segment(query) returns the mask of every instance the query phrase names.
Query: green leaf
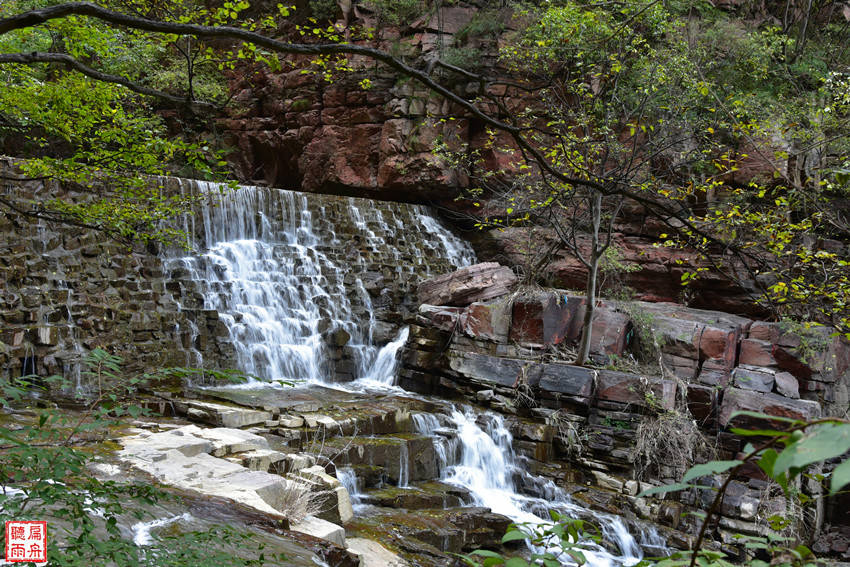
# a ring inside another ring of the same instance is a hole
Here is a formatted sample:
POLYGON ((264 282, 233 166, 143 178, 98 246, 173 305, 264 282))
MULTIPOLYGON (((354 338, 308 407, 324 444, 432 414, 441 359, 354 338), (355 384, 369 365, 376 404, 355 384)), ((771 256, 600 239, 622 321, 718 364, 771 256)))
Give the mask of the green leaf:
POLYGON ((521 531, 517 530, 513 530, 506 532, 501 541, 504 544, 512 541, 523 540, 527 539, 528 535, 521 531))
POLYGON ((529 567, 529 563, 525 560, 518 557, 514 557, 509 559, 504 563, 505 567, 529 567))
POLYGON ((727 471, 737 466, 741 465, 744 461, 736 460, 729 460, 725 461, 712 461, 702 464, 693 466, 687 471, 682 479, 682 482, 686 483, 694 479, 713 474, 719 474, 727 471))
POLYGON ((763 453, 761 457, 757 462, 758 465, 767 476, 776 481, 782 486, 783 490, 787 490, 787 484, 786 475, 783 473, 779 475, 774 475, 774 470, 775 462, 778 456, 777 450, 769 449, 763 453))
POLYGON ((754 429, 732 428, 731 427, 730 432, 743 437, 750 437, 754 436, 765 437, 779 437, 788 435, 788 432, 770 429, 754 429))
POLYGON ((774 475, 780 474, 789 471, 793 473, 792 469, 801 469, 813 463, 818 462, 841 455, 850 449, 850 424, 840 423, 825 423, 814 426, 802 439, 787 446, 778 456, 773 469, 774 475))
POLYGON ((495 552, 488 550, 479 549, 472 552, 471 551, 471 555, 476 555, 484 557, 495 558, 502 558, 502 556, 495 552))
POLYGON ((668 485, 655 487, 641 492, 637 497, 644 497, 652 495, 678 491, 695 487, 695 485, 680 482, 668 485))
POLYGON ((833 470, 830 487, 830 495, 835 494, 845 486, 850 483, 850 458, 841 463, 833 470))
POLYGON ((729 421, 733 420, 737 417, 741 416, 767 420, 784 422, 796 425, 801 425, 806 422, 796 419, 779 416, 773 416, 758 412, 743 410, 732 413, 729 421))

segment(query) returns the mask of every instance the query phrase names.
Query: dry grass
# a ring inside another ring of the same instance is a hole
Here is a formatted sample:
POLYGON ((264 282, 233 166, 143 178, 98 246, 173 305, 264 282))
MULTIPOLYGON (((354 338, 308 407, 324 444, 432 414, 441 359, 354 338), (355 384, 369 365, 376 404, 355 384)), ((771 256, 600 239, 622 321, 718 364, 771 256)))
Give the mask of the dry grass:
POLYGON ((325 503, 328 500, 327 495, 320 492, 311 492, 311 488, 310 484, 289 477, 287 478, 286 489, 280 493, 277 508, 289 519, 291 523, 297 523, 308 516, 317 514, 323 511, 325 503))
POLYGON ((584 449, 582 442, 578 424, 569 418, 569 414, 565 411, 561 410, 557 410, 547 418, 547 423, 555 428, 555 436, 565 447, 569 456, 574 457, 580 457, 584 449))
POLYGON ((690 415, 683 412, 674 411, 645 416, 638 426, 635 433, 635 445, 630 456, 634 465, 635 479, 642 480, 653 478, 671 478, 677 482, 692 465, 710 460, 715 457, 715 451, 690 415))

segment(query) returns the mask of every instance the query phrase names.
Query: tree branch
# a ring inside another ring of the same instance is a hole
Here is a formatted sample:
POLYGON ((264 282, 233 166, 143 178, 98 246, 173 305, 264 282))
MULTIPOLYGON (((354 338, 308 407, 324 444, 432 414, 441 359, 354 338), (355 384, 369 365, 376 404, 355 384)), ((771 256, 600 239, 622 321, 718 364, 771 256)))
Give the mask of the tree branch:
POLYGON ((104 73, 86 65, 67 54, 39 52, 29 53, 0 54, 0 64, 15 63, 30 65, 38 63, 58 63, 66 65, 82 74, 98 81, 119 84, 136 93, 162 99, 178 105, 210 109, 217 108, 213 103, 197 101, 172 95, 165 92, 143 86, 124 77, 104 73))

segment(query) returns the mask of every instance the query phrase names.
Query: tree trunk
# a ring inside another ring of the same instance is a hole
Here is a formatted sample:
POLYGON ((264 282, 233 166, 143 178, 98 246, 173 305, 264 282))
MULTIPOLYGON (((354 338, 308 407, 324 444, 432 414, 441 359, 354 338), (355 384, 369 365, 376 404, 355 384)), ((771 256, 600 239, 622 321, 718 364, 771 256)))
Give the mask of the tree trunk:
POLYGON ((588 262, 588 275, 586 287, 586 300, 585 311, 582 328, 582 333, 577 358, 575 364, 581 366, 585 365, 589 356, 592 336, 592 324, 595 311, 596 293, 598 270, 600 258, 603 250, 600 246, 600 232, 602 209, 602 194, 597 191, 590 197, 592 218, 591 247, 591 256, 588 262))
POLYGON ((575 364, 581 366, 585 364, 589 356, 592 334, 592 323, 595 312, 596 292, 596 287, 598 268, 598 259, 595 254, 591 260, 590 265, 586 289, 586 301, 585 310, 582 328, 582 333, 577 358, 575 364))

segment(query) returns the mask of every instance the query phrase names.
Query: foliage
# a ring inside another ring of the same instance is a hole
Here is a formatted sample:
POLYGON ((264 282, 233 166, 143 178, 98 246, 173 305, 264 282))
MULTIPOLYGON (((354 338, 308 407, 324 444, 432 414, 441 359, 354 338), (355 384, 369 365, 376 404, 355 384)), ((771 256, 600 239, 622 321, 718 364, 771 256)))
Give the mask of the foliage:
POLYGON ((464 563, 472 567, 489 567, 499 565, 507 567, 528 567, 540 565, 547 567, 558 567, 567 563, 573 563, 583 566, 587 561, 583 551, 597 549, 602 538, 594 525, 578 520, 571 519, 554 511, 550 511, 551 523, 532 524, 528 523, 520 523, 512 524, 502 539, 502 544, 518 541, 527 541, 532 545, 534 550, 528 559, 517 557, 506 558, 499 553, 487 550, 477 550, 468 555, 461 557, 464 563))
POLYGON ((425 13, 428 6, 427 0, 366 0, 364 3, 367 7, 375 11, 379 19, 384 22, 394 25, 402 26, 409 25, 415 20, 425 13))
POLYGON ((0 492, 0 516, 10 520, 48 520, 47 557, 50 564, 73 566, 77 565, 178 566, 263 565, 266 559, 261 548, 251 557, 235 557, 224 545, 241 545, 256 549, 248 540, 250 534, 241 534, 226 526, 216 526, 209 530, 158 536, 153 545, 140 547, 123 535, 119 521, 129 517, 141 521, 155 504, 172 497, 150 483, 120 483, 96 479, 89 468, 97 459, 88 443, 101 441, 127 417, 136 418, 147 413, 142 407, 129 402, 141 384, 152 377, 128 378, 120 373, 121 359, 96 348, 84 358, 86 376, 98 384, 97 397, 79 416, 61 411, 28 409, 34 393, 47 388, 68 388, 67 380, 57 376, 44 379, 31 376, 0 383, 0 403, 4 414, 4 424, 0 429, 0 476, 3 480, 0 492))
POLYGON ((638 272, 642 269, 640 266, 627 262, 619 248, 614 244, 605 250, 600 258, 599 269, 599 281, 598 285, 599 293, 606 296, 622 300, 629 299, 634 292, 634 290, 630 288, 623 281, 627 274, 638 272))
MULTIPOLYGON (((4 200, 3 205, 14 211, 102 230, 121 239, 172 241, 179 233, 164 222, 183 213, 194 199, 165 193, 151 178, 174 173, 209 179, 221 179, 227 176, 223 150, 207 132, 213 130, 199 114, 202 107, 211 119, 217 106, 228 101, 222 71, 233 67, 237 61, 258 60, 274 66, 278 63, 253 46, 242 45, 229 49, 215 49, 188 36, 154 34, 108 25, 89 18, 69 17, 0 35, 0 57, 24 53, 66 56, 101 73, 119 77, 156 97, 141 96, 140 91, 47 62, 26 64, 4 62, 0 68, 5 85, 0 91, 0 143, 6 150, 29 158, 20 164, 20 172, 27 177, 58 180, 93 196, 76 201, 55 194, 32 202, 4 200), (177 120, 166 121, 159 112, 164 107, 177 106, 177 120)), ((238 21, 241 27, 254 30, 276 26, 274 17, 256 21, 242 17, 248 2, 226 2, 212 10, 199 3, 170 0, 154 4, 104 0, 103 7, 138 11, 164 21, 195 22, 219 25, 238 21)), ((11 0, 0 4, 0 18, 56 3, 48 0, 11 0)))

